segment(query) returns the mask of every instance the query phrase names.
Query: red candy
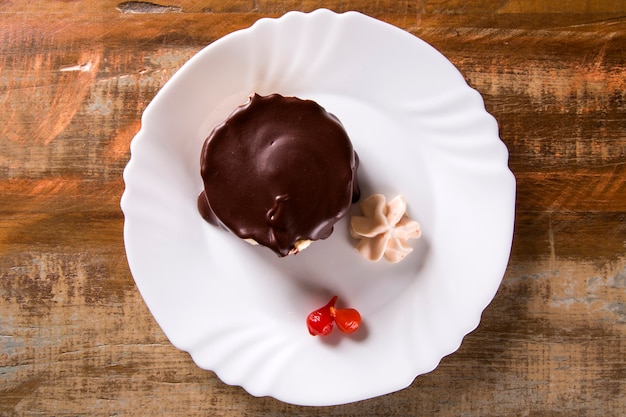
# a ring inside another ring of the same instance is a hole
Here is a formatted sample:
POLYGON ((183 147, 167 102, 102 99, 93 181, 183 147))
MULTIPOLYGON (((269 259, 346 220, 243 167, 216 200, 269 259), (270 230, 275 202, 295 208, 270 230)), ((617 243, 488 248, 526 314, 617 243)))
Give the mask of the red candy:
MULTIPOLYGON (((335 321, 338 327, 341 331, 345 333, 350 334, 354 332, 359 328, 361 321, 361 317, 358 311, 354 309, 351 308, 347 309, 335 309, 334 313, 335 321)), ((331 309, 331 314, 333 313, 333 309, 331 309)))
POLYGON ((312 312, 308 315, 306 320, 309 333, 314 336, 318 335, 323 336, 330 334, 335 322, 342 333, 350 334, 356 331, 359 327, 361 323, 361 317, 358 311, 352 308, 344 309, 335 308, 335 304, 337 300, 338 296, 333 296, 329 302, 324 306, 312 312))
POLYGON ((332 330, 334 322, 334 319, 331 313, 331 308, 333 309, 338 296, 334 296, 328 304, 314 311, 307 316, 307 326, 310 334, 315 336, 319 334, 323 336, 329 334, 332 330))

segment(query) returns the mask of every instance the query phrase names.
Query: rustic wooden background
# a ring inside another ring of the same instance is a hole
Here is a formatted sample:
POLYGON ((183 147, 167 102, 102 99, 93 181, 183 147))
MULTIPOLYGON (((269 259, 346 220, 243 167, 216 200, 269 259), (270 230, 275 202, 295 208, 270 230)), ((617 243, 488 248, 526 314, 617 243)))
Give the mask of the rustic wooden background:
POLYGON ((162 7, 152 4, 103 0, 0 0, 0 416, 150 415, 277 416, 625 416, 626 407, 626 1, 459 0, 237 0, 225 1, 163 0, 162 7), (336 407, 304 408, 284 404, 271 398, 255 398, 196 367, 187 354, 172 347, 148 311, 136 289, 125 259, 119 201, 123 190, 122 171, 129 158, 129 143, 139 128, 142 111, 171 75, 199 49, 231 31, 250 26, 257 18, 322 7, 338 11, 357 10, 393 24, 424 39, 445 54, 483 96, 488 110, 499 120, 502 138, 510 150, 510 165, 518 180, 516 231, 509 267, 497 296, 484 313, 481 325, 432 373, 419 377, 404 391, 365 401, 336 407))

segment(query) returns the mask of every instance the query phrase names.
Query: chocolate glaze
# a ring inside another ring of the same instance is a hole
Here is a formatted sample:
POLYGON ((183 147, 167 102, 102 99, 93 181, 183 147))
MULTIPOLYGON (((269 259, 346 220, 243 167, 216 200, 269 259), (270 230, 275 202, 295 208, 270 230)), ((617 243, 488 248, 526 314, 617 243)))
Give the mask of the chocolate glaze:
POLYGON ((198 199, 199 210, 204 220, 228 230, 243 239, 252 239, 282 256, 289 254, 297 241, 326 239, 332 232, 334 224, 346 214, 352 202, 357 201, 360 195, 357 178, 358 158, 344 129, 338 119, 313 101, 277 95, 261 96, 254 94, 248 103, 236 109, 224 123, 216 127, 204 143, 201 159, 201 173, 205 187, 198 199))

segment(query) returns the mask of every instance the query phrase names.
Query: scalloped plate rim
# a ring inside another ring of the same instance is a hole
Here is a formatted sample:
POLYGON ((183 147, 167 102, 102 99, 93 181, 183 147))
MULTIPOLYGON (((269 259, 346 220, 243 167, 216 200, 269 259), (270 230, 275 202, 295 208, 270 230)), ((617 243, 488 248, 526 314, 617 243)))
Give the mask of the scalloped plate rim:
MULTIPOLYGON (((498 154, 492 158, 495 162, 494 172, 503 179, 503 187, 508 194, 503 197, 503 206, 510 211, 503 214, 502 241, 508 242, 508 247, 504 247, 496 268, 502 272, 491 280, 491 286, 482 293, 482 300, 475 302, 481 306, 467 322, 462 330, 457 329, 452 341, 435 355, 438 359, 422 366, 422 370, 390 381, 385 388, 370 389, 367 385, 357 390, 308 398, 306 394, 282 391, 266 386, 250 386, 245 376, 240 378, 224 375, 214 366, 203 366, 204 359, 192 342, 180 340, 187 330, 173 330, 173 323, 168 322, 168 311, 162 310, 160 305, 167 294, 159 294, 159 289, 147 281, 145 260, 141 260, 136 246, 137 236, 138 223, 146 219, 137 220, 141 211, 136 203, 140 186, 137 171, 147 164, 144 154, 150 132, 154 130, 154 120, 164 108, 168 108, 165 100, 170 99, 176 87, 182 85, 191 68, 200 64, 213 49, 227 47, 229 43, 237 42, 244 35, 249 36, 260 28, 268 27, 278 27, 293 19, 308 21, 319 19, 331 20, 335 24, 340 25, 341 21, 349 18, 374 30, 382 30, 405 38, 402 42, 422 42, 421 48, 429 48, 449 65, 452 70, 450 74, 461 75, 440 53, 418 38, 395 27, 356 12, 338 14, 323 9, 308 13, 290 12, 277 19, 269 18, 260 19, 250 27, 227 35, 201 50, 177 71, 146 108, 142 117, 142 127, 131 143, 131 159, 123 174, 126 186, 121 203, 125 218, 124 235, 129 265, 138 288, 150 310, 172 343, 179 348, 188 351, 199 366, 215 371, 219 377, 228 380, 232 385, 240 385, 256 396, 269 395, 286 402, 303 405, 333 405, 361 400, 403 389, 412 383, 416 377, 437 367, 442 358, 456 351, 461 344, 464 337, 478 326, 483 312, 495 295, 507 264, 512 240, 515 196, 515 180, 507 165, 508 153, 498 137, 496 124, 495 138, 491 132, 490 143, 497 139, 498 154)), ((496 120, 487 114, 480 98, 481 116, 492 132, 496 120)), ((465 84, 465 93, 476 96, 476 92, 465 84)), ((477 106, 472 103, 474 111, 477 106)), ((445 153, 446 149, 438 151, 445 153)))

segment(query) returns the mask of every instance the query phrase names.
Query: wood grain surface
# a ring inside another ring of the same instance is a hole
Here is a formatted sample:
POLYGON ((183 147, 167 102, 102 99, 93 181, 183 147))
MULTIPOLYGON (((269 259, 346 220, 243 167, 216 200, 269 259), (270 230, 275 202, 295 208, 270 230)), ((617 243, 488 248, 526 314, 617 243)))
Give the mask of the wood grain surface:
POLYGON ((363 0, 347 1, 283 0, 167 0, 160 4, 101 0, 0 1, 0 416, 158 415, 177 416, 625 416, 626 407, 626 1, 458 0, 363 0), (224 385, 213 373, 196 368, 189 356, 171 346, 139 296, 126 262, 122 232, 124 219, 118 204, 124 188, 122 172, 129 159, 129 143, 139 129, 142 112, 156 93, 184 62, 204 46, 265 16, 276 17, 290 10, 308 11, 322 7, 338 11, 357 10, 395 25, 427 41, 449 58, 485 99, 486 106, 499 122, 501 137, 510 150, 510 165, 518 181, 515 233, 510 263, 497 296, 485 311, 480 325, 435 371, 417 378, 409 388, 396 393, 344 406, 315 408, 291 406, 273 399, 252 397, 240 388, 224 385))

